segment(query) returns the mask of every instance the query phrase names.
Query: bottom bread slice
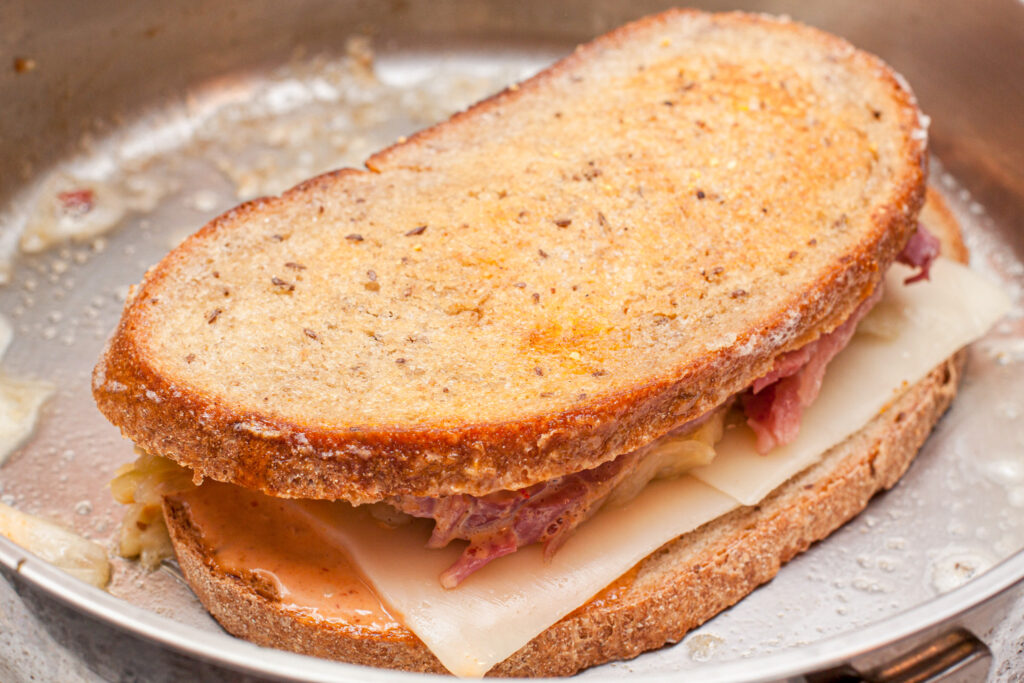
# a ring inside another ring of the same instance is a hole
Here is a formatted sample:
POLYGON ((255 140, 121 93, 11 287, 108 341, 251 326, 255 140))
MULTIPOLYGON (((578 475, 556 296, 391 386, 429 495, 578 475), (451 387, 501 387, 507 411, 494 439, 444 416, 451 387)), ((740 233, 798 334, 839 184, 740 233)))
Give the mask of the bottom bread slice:
MULTIPOLYGON (((612 660, 628 659, 675 641, 774 577, 781 565, 826 536, 864 509, 873 495, 896 484, 955 395, 966 354, 962 351, 934 369, 861 430, 826 453, 823 459, 782 484, 758 505, 740 508, 664 545, 610 587, 542 633, 488 674, 497 676, 561 676, 612 660)), ((264 594, 255 578, 225 573, 212 560, 201 533, 180 501, 169 495, 164 502, 165 516, 181 569, 205 608, 232 634, 259 644, 321 657, 374 666, 426 672, 446 672, 439 662, 413 634, 402 627, 380 632, 318 618, 286 606, 264 594)))

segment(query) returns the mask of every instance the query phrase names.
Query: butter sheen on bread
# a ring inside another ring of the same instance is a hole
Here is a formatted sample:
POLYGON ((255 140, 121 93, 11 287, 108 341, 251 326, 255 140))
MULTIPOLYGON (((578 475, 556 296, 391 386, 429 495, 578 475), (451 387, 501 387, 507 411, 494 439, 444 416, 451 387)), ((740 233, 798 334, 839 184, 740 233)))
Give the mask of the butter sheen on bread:
POLYGON ((834 328, 867 296, 912 232, 924 194, 925 141, 913 97, 884 64, 834 37, 794 23, 741 14, 715 15, 678 11, 650 17, 601 37, 537 76, 368 159, 369 170, 344 169, 309 181, 283 195, 247 203, 211 222, 152 269, 127 302, 124 315, 93 380, 99 408, 133 441, 212 478, 283 496, 372 502, 393 495, 482 494, 529 485, 610 460, 709 410, 766 373, 775 357, 834 328))

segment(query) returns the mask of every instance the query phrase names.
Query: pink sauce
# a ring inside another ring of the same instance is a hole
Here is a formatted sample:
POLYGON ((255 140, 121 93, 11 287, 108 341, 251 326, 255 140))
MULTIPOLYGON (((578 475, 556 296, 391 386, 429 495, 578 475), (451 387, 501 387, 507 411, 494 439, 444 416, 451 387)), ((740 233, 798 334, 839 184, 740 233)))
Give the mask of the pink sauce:
MULTIPOLYGON (((214 562, 226 573, 237 575, 251 582, 259 592, 283 605, 316 617, 343 622, 354 627, 364 627, 379 633, 405 628, 389 612, 372 588, 348 558, 346 552, 293 512, 296 501, 274 498, 239 487, 208 480, 199 487, 172 495, 184 504, 214 562)), ((307 504, 332 505, 325 501, 307 504)))

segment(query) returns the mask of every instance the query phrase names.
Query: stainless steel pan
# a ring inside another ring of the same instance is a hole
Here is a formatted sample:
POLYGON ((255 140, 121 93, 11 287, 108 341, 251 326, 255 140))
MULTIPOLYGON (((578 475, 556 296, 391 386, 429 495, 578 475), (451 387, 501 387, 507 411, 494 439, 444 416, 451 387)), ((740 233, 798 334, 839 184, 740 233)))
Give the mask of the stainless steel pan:
MULTIPOLYGON (((88 389, 89 371, 119 313, 119 296, 180 237, 249 194, 283 189, 289 182, 341 163, 357 163, 375 148, 546 64, 596 34, 665 6, 665 2, 301 1, 135 3, 7 0, 0 10, 0 246, 12 243, 56 173, 98 178, 124 203, 125 213, 104 236, 64 243, 36 254, 16 253, 11 283, 0 287, 0 312, 15 328, 15 340, 1 364, 8 373, 46 378, 58 385, 33 438, 0 469, 0 495, 22 509, 54 518, 112 547, 118 515, 104 484, 132 450, 93 408, 88 389)), ((787 14, 840 34, 882 56, 907 77, 932 120, 931 147, 940 164, 933 178, 967 226, 976 267, 999 280, 1019 299, 1015 314, 973 349, 962 394, 899 487, 875 500, 865 514, 785 568, 777 579, 675 646, 583 673, 584 678, 674 679, 681 670, 702 680, 922 680, 941 675, 1014 681, 1024 675, 1024 603, 1019 596, 1024 575, 1024 330, 1019 305, 1024 269, 1024 5, 1019 0, 864 2, 737 2, 743 8, 787 14)), ((259 648, 222 634, 169 567, 149 575, 120 560, 109 593, 85 587, 0 537, 0 679, 236 680, 239 676, 307 680, 411 680, 411 676, 332 663, 259 648)), ((704 8, 737 8, 709 1, 704 8)))

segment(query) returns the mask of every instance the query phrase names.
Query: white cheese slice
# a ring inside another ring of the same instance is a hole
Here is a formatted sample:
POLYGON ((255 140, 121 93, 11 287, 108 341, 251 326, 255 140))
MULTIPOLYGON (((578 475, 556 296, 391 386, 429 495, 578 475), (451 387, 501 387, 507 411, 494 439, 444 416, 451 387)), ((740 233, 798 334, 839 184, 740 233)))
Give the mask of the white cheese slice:
POLYGON ((547 563, 543 560, 540 545, 529 546, 484 567, 453 590, 442 589, 438 576, 462 553, 462 543, 438 551, 425 548, 431 524, 420 522, 394 528, 383 527, 364 509, 294 502, 298 512, 312 523, 324 537, 341 544, 385 601, 451 672, 459 676, 480 676, 586 601, 670 539, 694 529, 738 506, 736 500, 686 475, 674 480, 653 482, 635 500, 620 508, 602 511, 581 527, 547 563))
POLYGON ((747 429, 732 429, 716 447, 717 457, 709 465, 692 470, 693 475, 749 506, 757 503, 778 485, 816 461, 821 454, 860 429, 908 387, 924 378, 939 362, 983 334, 1010 309, 1010 298, 965 266, 940 258, 932 264, 930 280, 904 286, 902 281, 914 271, 898 264, 887 273, 884 298, 861 327, 885 328, 886 338, 859 333, 828 366, 819 396, 803 415, 798 440, 762 456, 755 451, 753 433, 747 429), (884 318, 884 324, 871 326, 871 317, 884 318))
POLYGON ((933 265, 931 281, 904 288, 902 281, 909 271, 898 269, 890 275, 885 305, 900 311, 890 339, 858 335, 830 366, 820 398, 807 413, 798 441, 768 457, 757 455, 745 427, 734 431, 713 463, 698 474, 714 488, 691 476, 653 483, 626 507, 604 510, 580 528, 548 564, 543 561, 539 547, 529 547, 495 561, 452 590, 442 589, 437 576, 458 557, 460 546, 439 551, 424 549, 430 525, 420 522, 397 528, 385 528, 366 511, 343 505, 292 503, 330 539, 343 545, 385 601, 446 667, 459 676, 480 676, 613 581, 661 545, 740 505, 740 501, 752 504, 871 419, 902 390, 961 347, 983 334, 1008 308, 1008 298, 982 278, 953 263, 941 261, 933 265))

